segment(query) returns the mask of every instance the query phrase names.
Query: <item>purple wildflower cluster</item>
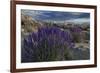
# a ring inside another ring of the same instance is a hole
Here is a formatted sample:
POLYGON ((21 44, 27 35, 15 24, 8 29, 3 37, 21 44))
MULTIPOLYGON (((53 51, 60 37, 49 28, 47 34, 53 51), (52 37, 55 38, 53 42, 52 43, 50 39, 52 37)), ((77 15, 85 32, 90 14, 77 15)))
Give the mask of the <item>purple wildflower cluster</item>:
POLYGON ((70 29, 72 32, 81 33, 82 31, 83 30, 79 27, 73 27, 70 29))
POLYGON ((60 28, 51 26, 52 27, 43 27, 38 29, 38 32, 33 32, 29 35, 23 40, 22 55, 22 62, 33 62, 46 61, 50 61, 67 60, 71 59, 71 57, 68 51, 69 49, 74 47, 73 39, 72 35, 69 30, 61 30, 60 28))

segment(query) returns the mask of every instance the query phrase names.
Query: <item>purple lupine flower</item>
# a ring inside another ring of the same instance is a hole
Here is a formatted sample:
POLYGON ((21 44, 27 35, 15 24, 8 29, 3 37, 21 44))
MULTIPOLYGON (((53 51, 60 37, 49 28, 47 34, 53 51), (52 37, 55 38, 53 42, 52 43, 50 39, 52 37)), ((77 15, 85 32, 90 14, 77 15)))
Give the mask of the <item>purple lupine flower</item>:
POLYGON ((28 57, 33 59, 30 61, 45 61, 60 60, 69 59, 69 57, 65 57, 64 57, 67 53, 67 56, 68 56, 68 49, 73 48, 74 46, 74 42, 73 44, 72 39, 73 41, 72 36, 70 32, 66 30, 66 31, 59 29, 61 28, 53 27, 42 27, 38 29, 38 32, 34 32, 26 37, 23 42, 25 44, 23 45, 25 49, 30 50, 29 48, 31 48, 32 51, 34 51, 34 54, 30 55, 31 56, 33 55, 34 58, 30 57, 28 57))

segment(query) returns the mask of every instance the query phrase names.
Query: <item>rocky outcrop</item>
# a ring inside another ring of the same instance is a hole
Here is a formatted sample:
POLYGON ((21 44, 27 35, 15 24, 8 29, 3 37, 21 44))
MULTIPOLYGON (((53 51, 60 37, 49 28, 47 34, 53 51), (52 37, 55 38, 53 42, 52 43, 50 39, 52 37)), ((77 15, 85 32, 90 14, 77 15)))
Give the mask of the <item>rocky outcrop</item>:
POLYGON ((30 16, 29 16, 22 14, 21 17, 21 27, 22 31, 21 29, 22 33, 29 33, 34 31, 35 33, 39 27, 40 26, 38 22, 30 16))

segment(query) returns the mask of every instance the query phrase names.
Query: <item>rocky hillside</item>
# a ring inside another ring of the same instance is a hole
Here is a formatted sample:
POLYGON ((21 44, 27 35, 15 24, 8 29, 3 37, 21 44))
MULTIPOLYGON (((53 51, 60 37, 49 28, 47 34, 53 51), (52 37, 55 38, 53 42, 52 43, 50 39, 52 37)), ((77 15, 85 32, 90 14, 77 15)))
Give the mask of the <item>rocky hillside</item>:
POLYGON ((27 35, 29 33, 34 32, 32 31, 37 32, 37 30, 39 27, 40 26, 38 22, 30 16, 29 16, 22 14, 21 17, 21 30, 22 34, 27 35))

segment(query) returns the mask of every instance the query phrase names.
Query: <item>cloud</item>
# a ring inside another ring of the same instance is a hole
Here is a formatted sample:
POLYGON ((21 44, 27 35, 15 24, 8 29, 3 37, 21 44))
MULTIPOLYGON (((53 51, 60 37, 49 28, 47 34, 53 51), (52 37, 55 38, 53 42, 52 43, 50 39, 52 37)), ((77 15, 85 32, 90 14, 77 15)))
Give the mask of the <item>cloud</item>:
POLYGON ((88 18, 76 18, 78 19, 74 19, 66 20, 66 22, 67 22, 80 23, 89 23, 90 21, 90 19, 88 18))
POLYGON ((23 14, 28 15, 34 17, 34 16, 38 16, 43 14, 43 12, 34 10, 26 10, 22 9, 21 12, 23 14))
POLYGON ((88 18, 89 20, 90 16, 89 13, 75 12, 67 12, 55 11, 51 11, 37 10, 30 10, 22 9, 21 12, 23 14, 28 15, 36 19, 43 20, 56 20, 60 21, 63 20, 61 21, 66 20, 76 22, 85 22, 88 21, 86 22, 90 21, 86 19, 88 18))
POLYGON ((74 15, 78 15, 78 16, 84 13, 76 12, 71 12, 70 14, 74 15))

